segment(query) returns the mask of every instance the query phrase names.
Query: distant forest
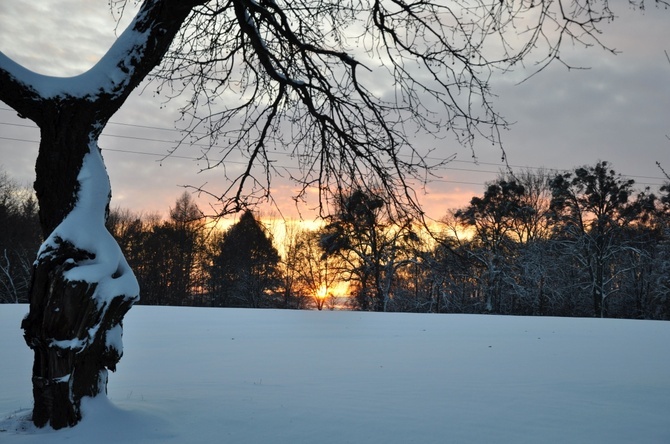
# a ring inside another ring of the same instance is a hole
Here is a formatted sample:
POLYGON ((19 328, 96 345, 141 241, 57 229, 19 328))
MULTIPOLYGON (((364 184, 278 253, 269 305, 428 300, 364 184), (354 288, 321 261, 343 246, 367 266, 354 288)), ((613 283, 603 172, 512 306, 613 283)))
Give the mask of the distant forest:
MULTIPOLYGON (((179 196, 166 218, 114 208, 109 215, 108 228, 120 244, 141 285, 141 304, 302 309, 346 308, 354 310, 453 313, 486 313, 524 315, 670 319, 670 185, 664 185, 657 194, 636 188, 634 181, 616 173, 606 161, 564 173, 534 172, 502 173, 465 207, 446 211, 442 220, 425 225, 409 221, 401 223, 390 214, 384 198, 352 189, 319 229, 308 230, 291 221, 268 228, 258 216, 247 210, 224 232, 207 220, 187 192, 179 196)), ((0 303, 27 302, 32 264, 41 241, 37 205, 31 192, 17 185, 6 173, 0 172, 0 303)))

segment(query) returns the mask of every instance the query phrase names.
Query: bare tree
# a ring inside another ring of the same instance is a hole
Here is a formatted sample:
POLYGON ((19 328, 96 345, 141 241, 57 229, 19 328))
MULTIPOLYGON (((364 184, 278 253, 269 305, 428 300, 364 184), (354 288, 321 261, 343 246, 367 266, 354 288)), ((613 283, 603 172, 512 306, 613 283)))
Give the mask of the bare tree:
MULTIPOLYGON (((221 213, 241 209, 250 201, 269 199, 273 172, 293 179, 301 186, 297 198, 304 198, 310 187, 319 192, 319 207, 340 190, 365 189, 372 183, 388 195, 385 199, 404 210, 415 211, 419 209, 412 186, 424 181, 430 170, 443 162, 430 164, 428 153, 413 146, 408 135, 419 130, 442 138, 452 133, 464 145, 481 136, 499 145, 499 131, 508 124, 495 110, 489 81, 496 73, 508 71, 521 62, 532 65, 537 73, 554 60, 573 68, 560 54, 564 43, 600 47, 615 52, 601 44, 598 24, 614 18, 607 1, 502 1, 458 0, 446 2, 387 0, 368 0, 287 2, 239 0, 210 2, 193 11, 154 78, 158 80, 158 89, 192 97, 181 109, 190 142, 207 137, 212 147, 219 142, 226 148, 202 152, 209 168, 224 166, 230 153, 245 153, 249 162, 241 173, 225 169, 231 186, 214 196, 221 200, 221 213), (298 169, 276 170, 277 146, 284 148, 298 162, 298 169)), ((633 1, 633 5, 643 7, 645 2, 633 1)))
POLYGON ((296 289, 303 298, 310 300, 318 310, 322 310, 328 301, 333 299, 332 292, 337 283, 342 281, 342 262, 336 257, 324 255, 320 245, 320 231, 302 230, 296 235, 296 252, 294 264, 296 268, 296 289))
MULTIPOLYGON (((506 124, 493 108, 488 82, 494 71, 504 71, 527 59, 537 47, 539 70, 558 57, 564 42, 600 46, 599 23, 613 17, 606 0, 452 1, 448 3, 394 0, 305 0, 297 2, 277 2, 273 0, 144 0, 131 24, 94 68, 75 78, 51 78, 28 71, 0 52, 0 99, 39 126, 41 133, 35 184, 45 242, 35 265, 29 315, 23 323, 26 340, 35 353, 33 380, 35 402, 33 420, 37 426, 69 427, 80 421, 80 398, 105 392, 108 369, 114 370, 121 355, 121 321, 138 296, 138 285, 112 236, 104 228, 110 193, 109 180, 96 142, 104 127, 134 89, 150 72, 175 94, 193 94, 182 111, 192 135, 203 126, 213 140, 226 140, 226 155, 239 149, 248 155, 248 166, 239 175, 231 173, 231 187, 221 196, 223 212, 237 210, 249 199, 268 196, 273 165, 272 148, 285 147, 299 162, 299 172, 281 171, 300 182, 303 196, 309 187, 317 187, 320 205, 332 190, 363 188, 368 183, 379 184, 398 208, 418 210, 411 179, 423 179, 431 167, 424 154, 413 147, 407 134, 420 129, 440 136, 450 130, 466 143, 479 134, 497 143, 499 128, 506 124), (239 102, 218 108, 218 99, 238 95, 239 102)), ((112 7, 123 12, 128 0, 111 0, 112 7)))

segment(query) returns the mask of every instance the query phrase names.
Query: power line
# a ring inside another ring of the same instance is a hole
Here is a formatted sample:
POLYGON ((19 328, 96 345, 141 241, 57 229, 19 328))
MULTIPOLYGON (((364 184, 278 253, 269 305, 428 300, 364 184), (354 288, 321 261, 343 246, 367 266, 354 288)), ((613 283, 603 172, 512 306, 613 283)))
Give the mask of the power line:
MULTIPOLYGON (((165 131, 169 131, 173 132, 178 130, 174 128, 160 127, 146 125, 142 125, 129 123, 110 121, 108 124, 120 126, 141 128, 148 129, 165 131)), ((13 109, 5 107, 0 106, 0 111, 15 113, 13 109)), ((34 124, 31 125, 27 124, 12 124, 18 126, 23 126, 37 129, 37 126, 34 124)))
MULTIPOLYGON (((145 152, 141 151, 107 148, 101 148, 102 151, 115 152, 127 154, 139 155, 163 158, 167 157, 172 158, 182 159, 196 161, 202 159, 195 157, 172 154, 168 155, 164 154, 145 152)), ((483 182, 475 182, 461 181, 442 179, 432 179, 428 182, 444 183, 466 185, 473 185, 482 186, 486 184, 483 182)), ((22 139, 16 138, 12 138, 0 136, 0 140, 5 140, 23 142, 36 144, 40 142, 33 140, 22 139)), ((241 161, 227 160, 226 163, 243 165, 247 165, 247 163, 241 161)), ((276 169, 297 170, 297 167, 291 167, 278 165, 276 169)), ((472 170, 476 172, 481 172, 483 171, 472 170)))
MULTIPOLYGON (((449 162, 473 165, 478 165, 515 168, 513 169, 538 171, 545 170, 561 172, 568 172, 572 169, 557 169, 524 165, 502 165, 497 163, 472 160, 460 160, 456 159, 449 162)), ((197 161, 204 158, 166 153, 154 153, 142 151, 102 148, 102 150, 129 154, 181 159, 197 161)), ((103 133, 104 137, 116 138, 149 142, 163 143, 177 146, 180 142, 171 140, 103 133)), ((177 129, 110 121, 109 124, 114 125, 172 132, 181 132, 177 129)), ((620 174, 625 177, 640 179, 661 181, 661 183, 635 182, 639 185, 652 186, 660 186, 668 180, 664 177, 620 174)), ((469 172, 480 174, 499 174, 500 170, 496 171, 467 168, 450 167, 444 166, 439 170, 469 172)), ((476 182, 454 181, 446 179, 432 179, 428 182, 463 184, 485 186, 487 182, 476 182)), ((0 125, 38 129, 36 125, 0 121, 0 125)), ((25 139, 4 137, 0 135, 0 140, 4 140, 39 144, 39 141, 25 139)), ((209 149, 215 147, 209 144, 195 143, 188 145, 209 149)), ((426 155, 425 160, 443 161, 444 159, 426 155)), ((227 160, 228 163, 246 165, 246 162, 227 160)), ((0 107, 0 111, 13 112, 11 108, 0 107)), ((277 168, 289 170, 297 167, 277 166, 277 168)), ((277 151, 272 154, 290 156, 285 152, 277 151)), ((218 163, 224 160, 220 160, 212 163, 218 163)))
MULTIPOLYGON (((153 153, 141 151, 107 148, 101 148, 102 151, 114 152, 137 155, 149 156, 161 158, 171 158, 195 161, 202 160, 201 158, 190 156, 186 156, 174 154, 169 154, 153 153)), ((461 181, 437 178, 432 178, 427 183, 439 183, 463 185, 470 185, 485 186, 487 182, 479 182, 461 181)), ((498 171, 483 170, 443 167, 442 170, 471 172, 485 174, 497 174, 498 171)), ((0 140, 16 141, 36 144, 38 141, 25 139, 11 138, 0 136, 0 140)), ((225 160, 226 163, 238 165, 247 165, 247 162, 231 160, 225 160)), ((276 169, 293 170, 298 170, 299 168, 291 166, 286 166, 278 165, 276 169)), ((653 183, 635 182, 639 185, 658 186, 663 184, 653 183)), ((213 163, 223 162, 222 159, 213 163)))

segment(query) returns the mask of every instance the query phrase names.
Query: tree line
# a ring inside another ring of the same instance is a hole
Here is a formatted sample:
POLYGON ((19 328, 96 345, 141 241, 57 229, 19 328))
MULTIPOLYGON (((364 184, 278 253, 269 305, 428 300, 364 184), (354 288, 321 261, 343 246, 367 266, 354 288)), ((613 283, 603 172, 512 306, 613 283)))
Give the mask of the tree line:
MULTIPOLYGON (((142 288, 141 303, 153 305, 187 305, 223 307, 324 308, 342 307, 359 310, 429 312, 488 313, 527 315, 588 316, 670 319, 670 185, 661 186, 659 195, 635 188, 635 182, 616 173, 606 161, 564 173, 534 172, 502 173, 464 207, 450 210, 438 223, 427 226, 393 217, 385 200, 369 191, 353 190, 342 197, 334 212, 319 229, 306 229, 287 221, 281 229, 266 226, 258 216, 247 210, 225 231, 208 222, 188 192, 181 195, 169 211, 169 218, 117 209, 111 211, 106 225, 119 243, 142 288), (346 282, 347 297, 334 293, 346 282)), ((40 241, 35 199, 3 173, 0 177, 0 247, 0 298, 1 302, 26 302, 34 253, 40 241)))
POLYGON ((668 319, 670 315, 670 187, 666 184, 657 196, 648 190, 636 190, 634 181, 617 174, 606 161, 576 169, 570 172, 551 175, 545 172, 502 176, 487 186, 483 196, 473 198, 467 207, 449 213, 444 222, 455 233, 461 226, 471 230, 468 238, 453 236, 447 238, 438 262, 445 272, 437 275, 450 276, 440 284, 442 301, 447 311, 483 311, 508 314, 617 317, 655 319, 668 319))
POLYGON ((579 167, 569 172, 530 171, 501 173, 497 179, 486 185, 482 195, 473 197, 465 207, 448 211, 438 224, 422 229, 420 224, 408 222, 400 223, 389 213, 382 198, 357 190, 342 200, 338 211, 321 231, 319 244, 326 256, 336 258, 342 278, 350 282, 350 306, 355 309, 385 311, 487 313, 522 315, 583 316, 659 319, 670 319, 670 184, 663 185, 657 194, 636 188, 633 180, 616 173, 608 162, 602 161, 594 165, 579 167))

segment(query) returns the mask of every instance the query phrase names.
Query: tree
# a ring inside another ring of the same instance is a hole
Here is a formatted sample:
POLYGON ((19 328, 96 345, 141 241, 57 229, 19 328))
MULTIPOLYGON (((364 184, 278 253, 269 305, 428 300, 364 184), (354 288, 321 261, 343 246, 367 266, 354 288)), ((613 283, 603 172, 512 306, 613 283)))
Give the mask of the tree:
POLYGON ((208 271, 207 267, 211 258, 212 234, 214 230, 208 228, 199 209, 188 193, 183 193, 176 201, 174 207, 169 209, 169 219, 164 220, 157 214, 135 214, 127 210, 116 209, 111 211, 107 221, 107 227, 119 244, 128 262, 132 267, 143 291, 141 303, 149 305, 204 305, 208 271))
POLYGON ((32 265, 34 258, 34 253, 41 241, 39 231, 36 203, 32 194, 16 183, 0 168, 0 228, 0 281, 0 303, 9 302, 27 302, 30 285, 32 265))
POLYGON ((357 189, 341 198, 338 210, 335 214, 329 217, 329 222, 322 231, 320 242, 325 257, 336 256, 343 265, 345 279, 355 285, 356 307, 363 310, 387 311, 391 296, 391 287, 397 271, 412 262, 412 258, 408 257, 406 247, 419 237, 412 231, 412 220, 393 223, 387 211, 388 208, 383 199, 374 193, 357 189))
POLYGON ((356 284, 356 300, 359 309, 368 310, 382 311, 384 304, 383 297, 381 293, 380 249, 379 236, 381 232, 380 212, 384 206, 384 202, 381 198, 358 189, 351 192, 351 194, 342 198, 337 212, 331 216, 331 221, 322 230, 320 244, 326 257, 335 255, 339 257, 346 271, 345 280, 356 284))
POLYGON ((514 180, 508 181, 502 178, 488 185, 483 197, 473 197, 468 207, 455 213, 455 217, 466 226, 474 229, 474 240, 479 248, 470 248, 469 255, 482 269, 481 277, 483 284, 482 289, 485 294, 485 302, 486 310, 490 312, 500 312, 503 294, 503 279, 516 246, 514 237, 520 233, 514 229, 519 226, 519 221, 530 219, 535 210, 524 203, 525 188, 514 180))
POLYGON ((390 241, 390 249, 384 260, 383 272, 384 280, 383 290, 387 301, 386 310, 391 311, 400 311, 423 312, 428 310, 432 303, 431 299, 432 293, 430 288, 426 288, 425 283, 427 276, 426 253, 427 243, 410 224, 403 227, 394 227, 394 230, 387 232, 387 237, 390 241))
POLYGON ((142 298, 141 303, 149 305, 168 305, 171 299, 169 285, 174 267, 175 258, 182 255, 173 248, 174 239, 173 234, 174 230, 166 224, 159 214, 134 214, 126 210, 115 209, 111 211, 106 224, 108 229, 119 244, 128 262, 133 269, 142 290, 142 298))
POLYGON ((210 275, 211 287, 214 291, 213 297, 215 305, 224 306, 242 306, 254 308, 272 306, 272 295, 279 286, 280 282, 279 267, 279 253, 273 245, 272 240, 260 222, 256 219, 251 211, 245 211, 237 223, 230 227, 224 235, 211 267, 210 275))
MULTIPOLYGON (((337 278, 337 268, 324 259, 318 243, 318 232, 306 229, 302 229, 297 221, 286 221, 280 249, 282 251, 281 268, 282 290, 284 294, 283 308, 301 309, 313 301, 319 310, 324 307, 327 291, 337 278)), ((274 234, 277 230, 271 230, 274 234)))
POLYGON ((548 254, 548 241, 550 237, 552 220, 549 216, 550 211, 551 191, 549 184, 551 177, 545 170, 534 171, 524 170, 518 173, 508 173, 500 177, 499 181, 513 181, 523 188, 523 193, 518 196, 517 209, 511 214, 509 235, 514 244, 515 255, 511 255, 507 260, 509 273, 504 278, 506 285, 505 292, 512 303, 510 309, 513 314, 545 314, 550 304, 551 290, 546 284, 552 260, 548 254))
POLYGON ((551 233, 551 224, 550 211, 551 193, 550 182, 553 177, 544 169, 536 171, 524 170, 513 175, 508 174, 507 181, 514 181, 524 189, 518 204, 521 210, 516 212, 513 222, 512 232, 517 240, 522 243, 527 243, 535 240, 548 238, 551 233))
POLYGON ((33 383, 34 406, 32 420, 38 426, 49 424, 55 428, 74 425, 81 419, 80 402, 83 396, 95 396, 106 390, 107 371, 115 369, 122 353, 121 334, 123 316, 137 299, 139 290, 135 279, 117 244, 104 226, 111 192, 108 177, 96 142, 108 120, 162 57, 185 18, 196 3, 183 1, 157 2, 150 1, 145 3, 136 19, 98 64, 84 75, 69 79, 55 79, 29 72, 0 53, 0 98, 22 116, 33 120, 40 129, 41 138, 36 167, 35 189, 39 205, 40 224, 45 241, 38 255, 33 274, 29 313, 22 323, 27 343, 34 350, 33 383))
POLYGON ((661 196, 659 205, 657 209, 655 224, 656 229, 661 233, 660 242, 655 242, 654 249, 654 256, 656 266, 654 271, 650 277, 652 293, 653 303, 651 304, 649 316, 653 319, 670 319, 670 182, 666 182, 661 189, 661 196))
MULTIPOLYGON (((36 165, 35 191, 39 202, 41 230, 45 239, 36 263, 30 297, 30 313, 23 323, 27 343, 33 350, 34 424, 59 428, 76 424, 81 418, 80 401, 83 396, 95 396, 105 391, 108 369, 113 370, 121 356, 120 333, 123 316, 139 296, 137 283, 117 244, 104 227, 111 190, 97 141, 108 120, 155 67, 154 76, 177 91, 194 94, 181 113, 193 123, 191 135, 202 124, 212 137, 230 140, 227 152, 239 149, 248 154, 249 163, 222 197, 222 212, 242 209, 245 197, 268 196, 273 147, 286 146, 301 158, 299 174, 288 173, 302 184, 301 197, 313 185, 324 199, 330 192, 379 184, 398 207, 418 209, 408 178, 422 178, 429 166, 425 155, 414 149, 404 133, 409 127, 436 133, 451 131, 466 143, 478 134, 495 141, 503 120, 492 107, 488 81, 494 70, 507 70, 539 50, 540 69, 559 57, 563 41, 600 45, 598 23, 613 16, 606 1, 586 0, 569 9, 566 1, 468 3, 455 0, 453 6, 435 2, 309 0, 301 3, 245 0, 143 0, 134 20, 95 67, 83 75, 63 80, 32 73, 0 53, 0 99, 41 128, 41 139, 36 165), (215 109, 217 97, 238 94, 241 104, 215 109), (393 89, 376 97, 375 92, 384 74, 393 89), (291 131, 282 132, 285 123, 294 125, 291 131), (387 70, 372 70, 381 62, 387 70), (359 44, 368 51, 354 49, 359 44)), ((112 0, 112 7, 124 9, 128 0, 112 0)))
POLYGON ((640 194, 636 200, 632 200, 634 180, 624 178, 609 167, 608 162, 602 161, 593 166, 587 166, 575 169, 573 173, 558 174, 551 182, 552 194, 551 208, 555 218, 560 224, 559 229, 565 245, 588 273, 589 279, 585 286, 590 290, 593 303, 593 315, 603 317, 607 315, 607 298, 619 288, 613 284, 615 276, 622 271, 615 266, 618 257, 628 250, 635 249, 633 242, 626 234, 626 229, 642 219, 650 207, 644 194, 640 194))
POLYGON ((205 225, 203 221, 203 214, 193 200, 190 194, 186 191, 176 200, 174 208, 169 208, 170 221, 166 223, 164 228, 171 233, 168 241, 169 249, 175 255, 170 275, 170 295, 174 305, 192 305, 187 302, 196 291, 196 276, 200 275, 201 259, 204 248, 204 233, 205 225))
POLYGON ((336 283, 340 281, 342 269, 339 259, 331 255, 324 255, 320 245, 321 233, 317 231, 302 230, 296 238, 296 253, 295 262, 298 290, 303 297, 310 299, 318 310, 322 310, 329 298, 332 298, 332 290, 336 283))

